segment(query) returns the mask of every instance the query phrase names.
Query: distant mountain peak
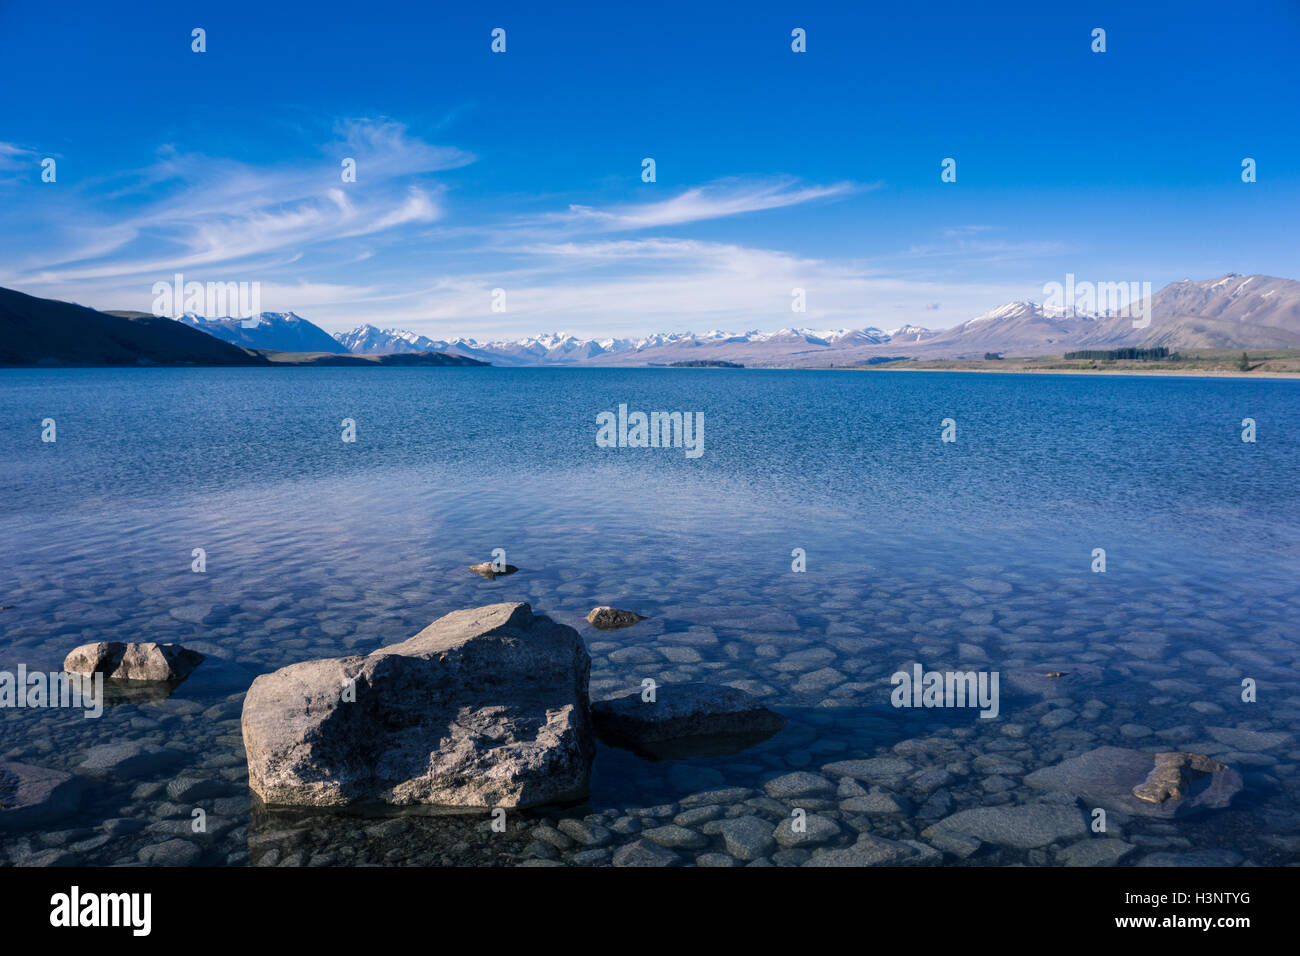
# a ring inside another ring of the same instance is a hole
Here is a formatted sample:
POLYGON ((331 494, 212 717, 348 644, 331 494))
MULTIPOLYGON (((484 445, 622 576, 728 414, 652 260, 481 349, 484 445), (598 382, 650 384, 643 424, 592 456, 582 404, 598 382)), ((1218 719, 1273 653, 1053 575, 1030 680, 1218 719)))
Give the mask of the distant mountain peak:
POLYGON ((967 321, 967 325, 988 320, 1004 319, 1024 315, 1042 313, 1041 307, 1029 300, 1018 300, 994 307, 967 321))
POLYGON ((319 352, 344 353, 348 351, 332 336, 294 312, 263 312, 247 319, 230 317, 210 318, 186 312, 177 321, 240 347, 290 352, 319 352), (256 320, 250 324, 246 324, 251 318, 256 320))

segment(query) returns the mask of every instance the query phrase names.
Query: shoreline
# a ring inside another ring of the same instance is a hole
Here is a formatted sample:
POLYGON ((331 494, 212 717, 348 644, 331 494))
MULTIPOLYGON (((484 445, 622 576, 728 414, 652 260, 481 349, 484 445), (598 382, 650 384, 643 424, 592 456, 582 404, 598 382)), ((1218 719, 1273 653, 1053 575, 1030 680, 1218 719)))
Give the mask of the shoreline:
POLYGON ((823 369, 831 371, 880 372, 946 372, 1008 374, 1134 376, 1139 377, 1231 378, 1238 379, 1300 379, 1300 372, 1265 371, 1255 372, 1236 372, 1225 370, 1206 370, 1202 371, 1159 369, 1081 369, 1019 368, 1002 369, 986 368, 893 368, 864 366, 839 369, 834 367, 823 369))
POLYGON ((514 371, 527 369, 705 371, 784 371, 950 373, 1155 377, 1175 377, 1205 379, 1255 379, 1300 380, 1300 371, 1279 371, 1263 370, 1248 372, 1225 370, 1013 368, 965 368, 877 366, 752 366, 736 368, 724 368, 697 366, 675 368, 657 365, 581 365, 575 364, 500 366, 486 364, 374 361, 357 355, 361 361, 326 362, 269 362, 265 364, 232 365, 182 364, 132 364, 128 365, 70 364, 50 364, 0 365, 0 372, 11 371, 206 369, 373 368, 502 369, 514 371))

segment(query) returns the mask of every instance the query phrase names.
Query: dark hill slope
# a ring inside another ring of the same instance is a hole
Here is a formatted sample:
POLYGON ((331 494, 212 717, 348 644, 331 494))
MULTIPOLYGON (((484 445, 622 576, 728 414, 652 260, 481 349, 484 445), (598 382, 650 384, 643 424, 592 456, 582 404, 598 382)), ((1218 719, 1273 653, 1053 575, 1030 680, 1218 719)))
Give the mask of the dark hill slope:
POLYGON ((267 365, 267 359, 168 318, 145 315, 129 317, 112 315, 75 304, 32 296, 0 287, 0 365, 17 366, 42 365, 94 366, 181 365, 267 365))

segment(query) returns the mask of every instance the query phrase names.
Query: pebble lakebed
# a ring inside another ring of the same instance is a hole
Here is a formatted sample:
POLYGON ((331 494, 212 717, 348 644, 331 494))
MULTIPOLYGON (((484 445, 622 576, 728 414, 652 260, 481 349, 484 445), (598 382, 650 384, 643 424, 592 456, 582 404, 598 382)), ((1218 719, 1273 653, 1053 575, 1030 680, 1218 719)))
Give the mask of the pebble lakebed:
POLYGON ((779 601, 750 572, 705 577, 660 555, 661 573, 640 573, 614 540, 595 570, 528 570, 490 582, 451 565, 434 573, 442 597, 431 611, 429 587, 417 578, 338 584, 308 560, 279 569, 283 589, 255 583, 213 590, 201 576, 140 584, 53 588, 39 575, 14 593, 7 623, 10 646, 55 669, 61 652, 84 640, 129 640, 160 632, 210 657, 168 700, 110 706, 97 721, 59 710, 29 711, 5 724, 3 758, 77 772, 88 758, 133 769, 102 778, 81 810, 58 830, 4 835, 8 863, 300 865, 362 864, 799 865, 858 845, 861 833, 889 841, 855 862, 919 865, 1278 864, 1300 859, 1293 708, 1241 703, 1238 682, 1247 673, 1275 697, 1296 700, 1295 651, 1288 626, 1292 600, 1255 598, 1249 608, 1154 574, 1131 591, 1113 584, 1102 613, 1091 577, 1041 582, 1032 565, 970 564, 954 575, 892 577, 873 569, 869 586, 788 575, 779 601), (507 832, 494 832, 489 815, 402 814, 384 818, 251 807, 239 723, 244 689, 255 674, 297 659, 361 652, 405 638, 448 609, 518 599, 581 632, 592 656, 591 691, 594 698, 636 690, 647 676, 662 684, 701 679, 743 688, 788 717, 784 731, 738 755, 655 762, 600 744, 587 805, 539 811, 507 811, 507 832), (1083 803, 1023 785, 1026 773, 1107 744, 1149 750, 1207 752, 1242 772, 1248 786, 1234 806, 1194 820, 1158 821, 1110 813, 1106 833, 1090 833, 1083 803), (998 669, 1003 680, 999 718, 981 720, 975 710, 892 708, 889 676, 915 659, 930 669, 998 669), (1012 843, 987 842, 966 856, 933 848, 921 832, 955 813, 976 807, 994 808, 1012 843), (631 628, 603 633, 585 624, 584 612, 616 591, 620 595, 661 596, 659 601, 617 600, 651 616, 631 628), (1223 646, 1218 636, 1248 624, 1254 637, 1249 648, 1223 646), (687 603, 663 602, 685 579, 697 590, 687 603), (138 757, 141 745, 171 752, 155 765, 138 757), (807 832, 790 832, 793 808, 807 812, 807 832), (206 812, 206 832, 192 832, 195 807, 206 812), (867 761, 846 775, 843 761, 867 761))

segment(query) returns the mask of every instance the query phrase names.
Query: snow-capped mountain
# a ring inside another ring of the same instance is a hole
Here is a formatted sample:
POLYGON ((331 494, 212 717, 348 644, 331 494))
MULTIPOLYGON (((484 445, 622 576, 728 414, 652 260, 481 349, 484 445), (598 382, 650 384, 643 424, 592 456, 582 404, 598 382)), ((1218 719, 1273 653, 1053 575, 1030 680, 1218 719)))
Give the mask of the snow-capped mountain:
MULTIPOLYGON (((889 342, 894 334, 876 328, 820 330, 801 328, 786 328, 771 332, 756 330, 738 333, 715 330, 699 334, 691 332, 659 332, 637 338, 584 339, 565 333, 549 333, 517 339, 482 342, 468 338, 436 340, 409 331, 364 325, 345 333, 333 335, 341 346, 362 355, 422 350, 437 350, 490 361, 499 365, 629 364, 669 364, 674 361, 718 358, 762 364, 767 356, 776 359, 794 352, 829 352, 848 347, 876 345, 889 342)), ((898 331, 912 341, 920 341, 936 333, 916 326, 905 326, 898 331)))
MULTIPOLYGON (((1229 348, 1300 348, 1300 282, 1267 276, 1230 273, 1217 278, 1198 281, 1187 279, 1169 284, 1136 307, 1115 315, 1046 307, 1032 301, 1019 301, 1001 305, 943 332, 930 335, 907 350, 910 355, 926 358, 978 357, 987 351, 1020 355, 1054 354, 1077 349, 1162 346, 1172 349, 1229 348)), ((889 344, 896 349, 905 339, 898 335, 889 344)))
POLYGON ((278 313, 264 312, 255 318, 208 318, 192 313, 186 313, 177 320, 232 344, 247 348, 292 352, 318 352, 345 353, 350 351, 322 329, 293 312, 278 313))
POLYGON ((404 353, 445 349, 446 344, 409 331, 394 329, 380 329, 372 325, 366 324, 345 333, 333 333, 333 337, 346 351, 356 354, 385 354, 404 353))
POLYGON ((367 324, 345 333, 335 333, 334 337, 340 346, 357 354, 383 354, 434 350, 487 360, 502 365, 581 363, 600 355, 633 347, 635 343, 625 339, 610 339, 600 342, 554 333, 533 336, 511 341, 482 342, 469 338, 458 337, 447 340, 436 340, 402 329, 383 329, 367 324))
POLYGON ((676 362, 724 361, 762 367, 855 365, 888 357, 945 358, 981 357, 986 352, 1020 355, 1056 354, 1075 349, 1136 346, 1180 348, 1263 348, 1300 347, 1300 282, 1260 275, 1245 276, 1232 273, 1211 280, 1174 282, 1150 297, 1147 323, 1135 323, 1132 315, 1096 314, 1022 301, 1001 304, 950 329, 936 332, 910 323, 891 330, 786 328, 773 331, 660 332, 639 337, 583 338, 557 331, 513 340, 480 341, 472 338, 433 339, 410 331, 366 325, 330 336, 295 313, 262 313, 255 328, 245 329, 239 319, 213 320, 187 314, 181 321, 239 346, 287 351, 348 352, 367 355, 436 351, 505 366, 568 365, 670 365, 676 362))
POLYGON ((1072 342, 1097 326, 1098 318, 1092 315, 1047 310, 1040 304, 1029 301, 1018 301, 1000 305, 931 338, 925 343, 930 349, 950 347, 978 352, 994 351, 1023 353, 1027 350, 1040 350, 1072 342))
POLYGON ((1244 275, 1229 273, 1219 278, 1197 282, 1188 279, 1170 284, 1153 297, 1152 320, 1144 344, 1174 348, 1300 348, 1300 282, 1263 275, 1244 275))
POLYGON ((895 329, 884 332, 885 340, 898 343, 922 341, 937 334, 933 331, 920 326, 910 325, 905 325, 895 329))

